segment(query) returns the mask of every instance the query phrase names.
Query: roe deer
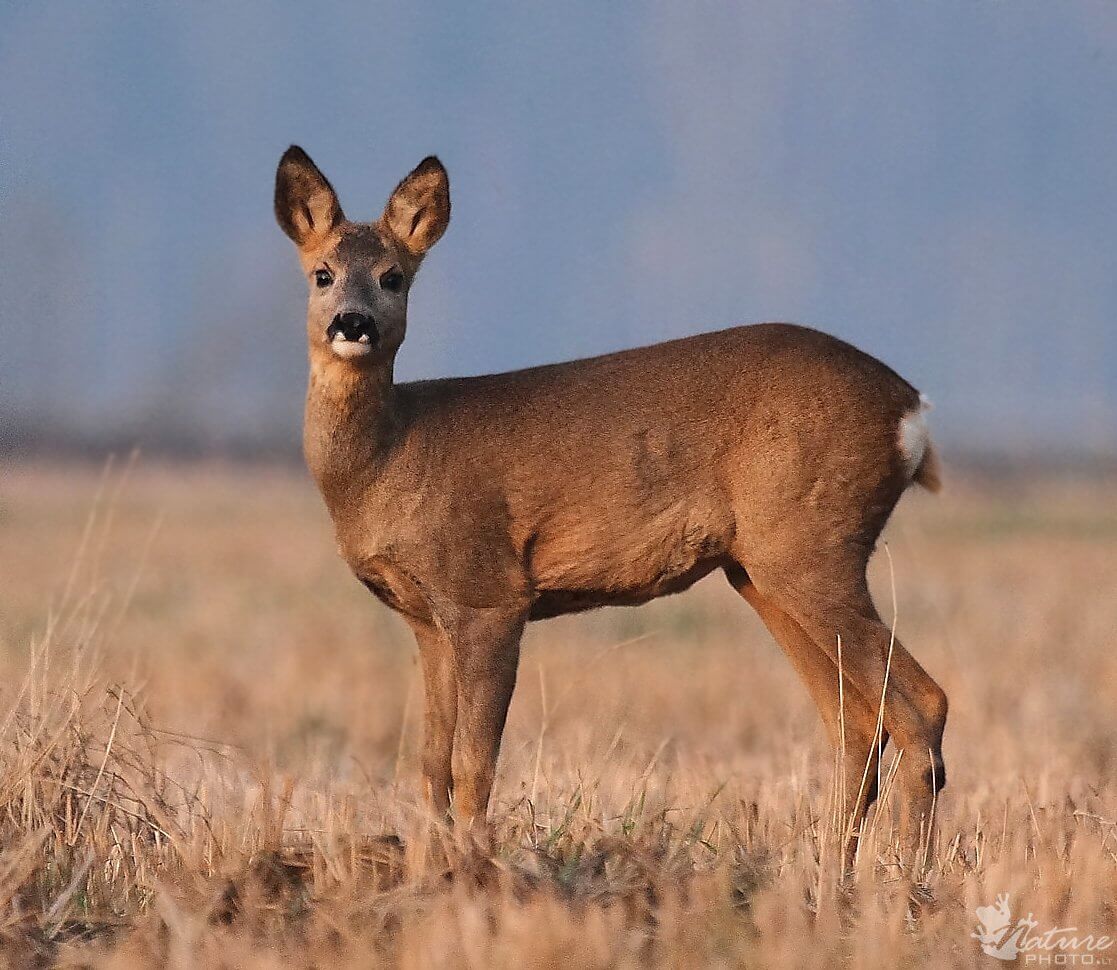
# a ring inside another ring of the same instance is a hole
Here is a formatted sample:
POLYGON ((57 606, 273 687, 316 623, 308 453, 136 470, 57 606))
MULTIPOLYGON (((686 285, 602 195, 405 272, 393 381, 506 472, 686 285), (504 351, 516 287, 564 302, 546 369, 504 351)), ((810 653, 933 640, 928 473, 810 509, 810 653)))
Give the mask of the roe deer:
POLYGON ((447 228, 450 212, 448 173, 430 156, 397 185, 378 221, 348 222, 329 183, 302 149, 292 146, 276 171, 275 208, 279 224, 295 243, 309 284, 309 378, 304 437, 305 456, 334 522, 341 554, 361 582, 409 623, 417 640, 425 684, 424 792, 429 807, 465 826, 485 818, 525 622, 606 605, 632 605, 680 591, 717 569, 758 613, 812 694, 833 744, 843 743, 848 784, 844 814, 853 833, 875 797, 879 750, 890 739, 903 752, 897 772, 905 846, 929 839, 935 793, 945 782, 941 745, 947 709, 946 695, 882 623, 868 591, 865 566, 900 495, 914 482, 936 491, 940 482, 918 392, 886 365, 832 336, 786 323, 745 326, 602 356, 489 376, 394 383, 393 362, 405 336, 408 292, 421 260, 447 228), (840 724, 838 645, 846 687, 840 724), (876 728, 888 666, 882 734, 876 728))

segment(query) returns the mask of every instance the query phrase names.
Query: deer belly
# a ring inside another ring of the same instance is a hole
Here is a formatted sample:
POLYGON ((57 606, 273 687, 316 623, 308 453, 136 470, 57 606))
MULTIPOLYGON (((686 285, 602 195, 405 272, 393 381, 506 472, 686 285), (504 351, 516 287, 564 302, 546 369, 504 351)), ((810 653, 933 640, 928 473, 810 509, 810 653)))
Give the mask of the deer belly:
POLYGON ((567 528, 537 533, 531 545, 528 568, 536 598, 531 617, 539 618, 611 605, 638 605, 660 596, 682 591, 714 569, 727 563, 728 536, 720 529, 712 528, 706 517, 689 517, 681 522, 644 523, 644 528, 624 528, 624 522, 596 523, 592 529, 584 523, 567 523, 567 528))

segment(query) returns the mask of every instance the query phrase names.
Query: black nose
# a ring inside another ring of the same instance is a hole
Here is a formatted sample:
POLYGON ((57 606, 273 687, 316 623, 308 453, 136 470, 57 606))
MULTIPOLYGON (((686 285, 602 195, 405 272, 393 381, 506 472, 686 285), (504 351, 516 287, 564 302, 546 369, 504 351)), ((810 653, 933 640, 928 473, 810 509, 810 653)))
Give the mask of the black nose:
POLYGON ((368 336, 368 342, 376 343, 378 337, 375 322, 371 316, 355 311, 350 311, 337 314, 328 328, 327 333, 328 340, 332 341, 340 334, 346 341, 359 341, 363 337, 368 336))

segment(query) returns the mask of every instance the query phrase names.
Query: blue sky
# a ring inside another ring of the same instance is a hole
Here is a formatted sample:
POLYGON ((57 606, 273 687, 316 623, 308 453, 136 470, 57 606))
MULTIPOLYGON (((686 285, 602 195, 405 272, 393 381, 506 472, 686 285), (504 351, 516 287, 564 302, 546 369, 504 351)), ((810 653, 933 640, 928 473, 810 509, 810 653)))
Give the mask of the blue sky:
POLYGON ((166 426, 215 441, 249 435, 297 438, 304 382, 303 287, 291 249, 270 214, 274 166, 288 143, 302 143, 333 181, 351 218, 375 217, 392 185, 425 154, 437 152, 450 169, 455 217, 417 284, 398 374, 404 379, 505 369, 600 352, 743 322, 785 318, 843 335, 896 367, 934 399, 937 435, 964 448, 1111 448, 1117 440, 1117 12, 1112 2, 957 2, 433 4, 121 4, 6 1, 0 9, 0 388, 4 410, 34 427, 148 436, 166 426))

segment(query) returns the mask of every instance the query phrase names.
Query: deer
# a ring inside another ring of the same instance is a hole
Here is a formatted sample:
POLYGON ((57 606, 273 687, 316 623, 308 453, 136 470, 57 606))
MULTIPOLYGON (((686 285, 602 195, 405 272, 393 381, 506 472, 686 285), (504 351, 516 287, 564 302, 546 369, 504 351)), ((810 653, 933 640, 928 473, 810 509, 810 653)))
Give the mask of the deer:
POLYGON ((928 847, 937 795, 946 782, 942 746, 948 697, 881 619, 869 590, 866 567, 897 501, 913 484, 938 492, 941 475, 921 393, 888 366, 844 341, 814 329, 786 323, 749 324, 594 357, 497 374, 396 383, 393 369, 408 326, 408 296, 422 261, 447 228, 451 210, 448 173, 436 156, 427 157, 397 185, 375 221, 349 222, 329 181, 298 145, 281 156, 273 201, 278 224, 295 245, 309 289, 307 320, 309 371, 303 442, 306 461, 332 519, 340 554, 357 578, 414 632, 424 685, 421 795, 428 812, 460 831, 483 831, 526 623, 610 605, 631 606, 683 591, 715 570, 754 609, 809 691, 848 783, 842 801, 848 853, 878 793, 882 749, 892 742, 902 847, 928 847))

